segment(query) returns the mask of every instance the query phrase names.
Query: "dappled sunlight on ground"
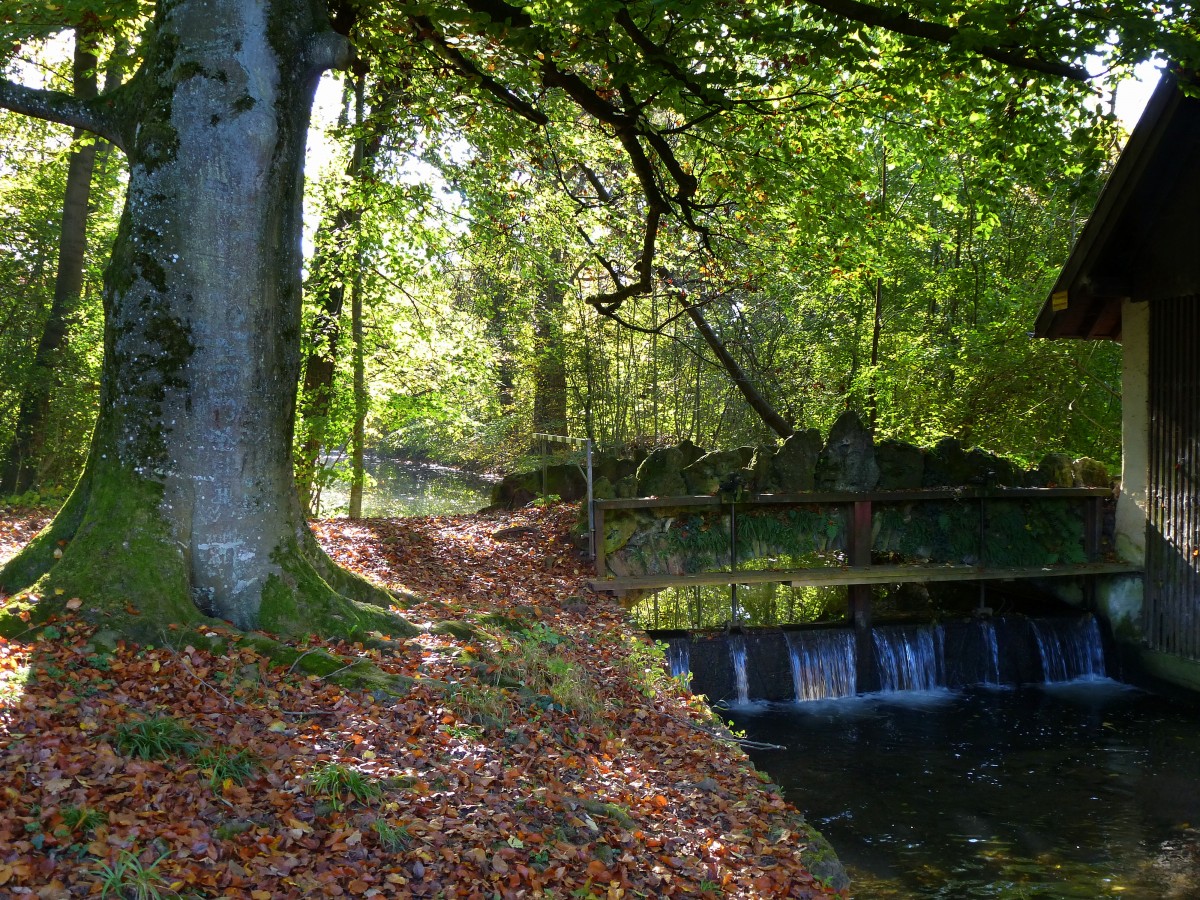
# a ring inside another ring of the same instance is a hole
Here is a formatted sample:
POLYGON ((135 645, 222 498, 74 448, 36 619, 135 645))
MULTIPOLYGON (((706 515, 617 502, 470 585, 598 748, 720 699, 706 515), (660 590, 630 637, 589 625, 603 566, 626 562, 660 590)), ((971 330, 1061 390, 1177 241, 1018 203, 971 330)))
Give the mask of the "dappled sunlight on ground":
POLYGON ((73 619, 55 622, 36 638, 0 644, 0 787, 7 813, 0 822, 0 887, 50 890, 46 896, 116 895, 144 876, 164 893, 261 899, 308 896, 485 897, 831 896, 800 857, 810 843, 795 811, 764 784, 702 706, 666 677, 661 654, 641 640, 617 605, 583 590, 587 567, 565 534, 573 508, 451 519, 319 522, 314 528, 333 557, 363 573, 422 594, 405 614, 423 630, 411 639, 361 643, 313 640, 296 645, 415 680, 403 697, 352 690, 264 658, 230 628, 211 629, 230 644, 216 656, 165 629, 161 647, 97 646, 92 629, 73 619))

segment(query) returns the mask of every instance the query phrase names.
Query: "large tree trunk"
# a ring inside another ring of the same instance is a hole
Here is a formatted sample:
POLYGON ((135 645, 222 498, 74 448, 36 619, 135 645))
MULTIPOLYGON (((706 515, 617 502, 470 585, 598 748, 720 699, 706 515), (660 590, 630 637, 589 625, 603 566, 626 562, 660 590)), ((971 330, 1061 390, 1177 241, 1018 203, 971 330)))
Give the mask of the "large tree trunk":
POLYGON ((381 595, 334 566, 315 546, 295 490, 291 454, 299 363, 302 161, 311 103, 319 73, 345 56, 345 42, 314 16, 312 0, 181 0, 161 5, 142 68, 118 99, 119 127, 130 162, 129 194, 105 284, 106 331, 100 414, 85 475, 50 530, 0 572, 0 582, 9 589, 24 587, 48 571, 39 588, 45 596, 59 589, 105 616, 121 615, 129 603, 142 608, 142 620, 200 621, 200 612, 238 625, 280 632, 377 627, 388 617, 341 597, 348 593, 379 601, 381 595), (55 564, 51 550, 66 541, 61 560, 55 564))
MULTIPOLYGON (((41 335, 28 381, 20 400, 13 438, 0 458, 0 494, 21 493, 31 488, 36 481, 42 449, 45 442, 45 421, 49 410, 56 357, 67 339, 69 317, 81 296, 87 243, 87 225, 90 192, 98 144, 90 140, 78 145, 69 158, 60 229, 56 279, 51 307, 41 335)), ((87 34, 77 34, 74 48, 73 79, 75 96, 85 100, 97 95, 96 59, 87 34)), ((77 129, 76 140, 84 135, 77 129)))

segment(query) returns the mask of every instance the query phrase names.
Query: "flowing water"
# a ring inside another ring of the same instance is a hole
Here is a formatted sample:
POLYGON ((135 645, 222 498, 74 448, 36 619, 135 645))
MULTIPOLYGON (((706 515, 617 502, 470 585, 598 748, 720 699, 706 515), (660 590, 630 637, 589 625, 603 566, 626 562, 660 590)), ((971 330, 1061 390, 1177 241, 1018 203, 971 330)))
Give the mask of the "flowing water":
MULTIPOLYGON (((363 464, 368 477, 363 500, 363 515, 367 517, 392 517, 454 515, 473 513, 489 504, 492 481, 486 477, 440 466, 396 460, 380 457, 367 457, 363 464)), ((337 480, 322 492, 320 515, 325 516, 344 514, 349 506, 349 480, 337 480)))
POLYGON ((736 701, 739 706, 746 706, 750 701, 747 667, 747 653, 744 638, 740 635, 734 634, 729 637, 729 646, 734 674, 736 690, 736 701))
POLYGON ((786 633, 794 692, 797 700, 813 700, 853 696, 857 690, 856 655, 855 638, 852 630, 831 630, 794 631, 786 633))
POLYGON ((784 745, 787 751, 751 751, 752 759, 781 785, 785 793, 832 842, 854 880, 853 895, 861 900, 920 900, 924 898, 1134 898, 1140 900, 1200 898, 1200 713, 1094 675, 1089 680, 1015 688, 973 687, 952 691, 897 692, 804 703, 754 704, 728 713, 750 739, 784 745))

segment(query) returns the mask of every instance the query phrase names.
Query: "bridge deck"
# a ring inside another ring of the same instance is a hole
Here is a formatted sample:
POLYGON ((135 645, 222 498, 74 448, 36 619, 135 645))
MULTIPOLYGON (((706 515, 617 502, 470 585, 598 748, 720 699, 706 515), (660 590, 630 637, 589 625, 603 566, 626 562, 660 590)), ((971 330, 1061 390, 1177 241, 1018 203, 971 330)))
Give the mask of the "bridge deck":
POLYGON ((592 590, 622 596, 631 591, 653 591, 669 588, 732 584, 783 583, 792 586, 891 584, 909 582, 928 582, 1008 580, 1082 576, 1130 574, 1141 572, 1141 567, 1119 562, 1090 562, 1081 564, 1011 567, 925 564, 886 564, 859 566, 818 567, 798 569, 750 570, 734 572, 713 572, 596 578, 587 583, 592 590))

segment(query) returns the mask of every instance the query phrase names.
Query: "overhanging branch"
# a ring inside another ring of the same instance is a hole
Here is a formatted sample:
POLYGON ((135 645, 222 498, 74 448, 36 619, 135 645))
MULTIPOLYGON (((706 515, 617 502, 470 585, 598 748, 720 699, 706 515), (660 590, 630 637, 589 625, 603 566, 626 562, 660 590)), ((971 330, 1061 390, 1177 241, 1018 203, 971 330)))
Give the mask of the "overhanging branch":
MULTIPOLYGON (((806 0, 810 4, 842 18, 903 35, 925 39, 944 44, 953 44, 965 35, 962 29, 916 18, 903 10, 877 7, 857 0, 806 0)), ((1035 71, 1075 81, 1087 81, 1089 76, 1083 68, 1056 60, 1046 60, 1028 55, 1017 48, 1001 44, 990 46, 986 45, 970 47, 971 51, 1007 66, 1035 71)))
POLYGON ((0 78, 0 107, 18 113, 88 131, 125 150, 125 138, 117 124, 116 118, 106 112, 111 96, 106 95, 94 100, 86 100, 62 92, 33 88, 0 78))

